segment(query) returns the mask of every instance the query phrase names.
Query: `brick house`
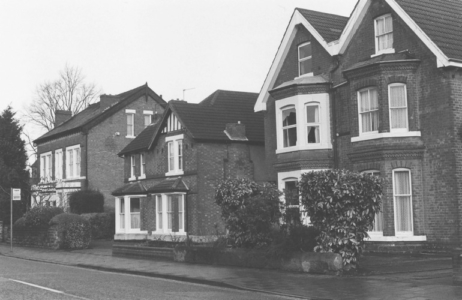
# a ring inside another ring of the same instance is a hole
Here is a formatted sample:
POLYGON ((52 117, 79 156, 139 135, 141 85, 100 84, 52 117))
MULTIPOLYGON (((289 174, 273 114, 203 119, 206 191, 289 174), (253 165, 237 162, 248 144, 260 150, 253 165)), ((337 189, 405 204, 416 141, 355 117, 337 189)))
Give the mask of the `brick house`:
POLYGON ((303 172, 335 168, 372 173, 386 179, 382 211, 376 217, 369 246, 432 246, 450 247, 462 243, 462 59, 462 38, 460 28, 462 1, 424 0, 359 0, 350 18, 302 9, 295 9, 255 106, 255 111, 265 116, 265 141, 267 161, 271 168, 271 178, 278 181, 279 189, 293 188, 303 172))
POLYGON ((116 232, 115 239, 134 239, 155 238, 169 239, 172 235, 183 239, 187 234, 195 240, 203 240, 213 235, 225 233, 219 207, 215 204, 214 195, 218 183, 225 178, 234 177, 248 178, 258 181, 266 181, 267 172, 264 162, 264 149, 263 118, 252 111, 258 94, 251 93, 218 90, 198 104, 193 104, 182 101, 170 101, 162 117, 158 122, 147 127, 141 134, 119 153, 125 160, 125 184, 114 190, 116 213, 116 232))
POLYGON ((98 103, 91 104, 85 109, 74 116, 68 111, 56 111, 55 128, 46 133, 34 141, 37 146, 37 167, 40 178, 40 182, 32 187, 32 206, 46 200, 50 205, 67 207, 67 197, 70 192, 84 188, 99 189, 105 196, 105 208, 113 210, 111 191, 123 182, 123 162, 117 155, 129 142, 133 141, 138 134, 153 121, 162 115, 167 104, 164 100, 153 91, 146 84, 132 90, 116 95, 101 95, 98 103))

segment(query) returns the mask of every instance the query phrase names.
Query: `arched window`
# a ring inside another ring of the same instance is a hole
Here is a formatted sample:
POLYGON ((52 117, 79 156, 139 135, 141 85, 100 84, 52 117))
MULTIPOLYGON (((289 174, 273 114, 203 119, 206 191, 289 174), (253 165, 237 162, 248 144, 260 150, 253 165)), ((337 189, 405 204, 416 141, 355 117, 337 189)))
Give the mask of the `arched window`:
POLYGON ((413 223, 412 194, 412 190, 411 173, 409 169, 394 169, 393 172, 393 192, 394 204, 395 226, 395 235, 413 235, 413 223))

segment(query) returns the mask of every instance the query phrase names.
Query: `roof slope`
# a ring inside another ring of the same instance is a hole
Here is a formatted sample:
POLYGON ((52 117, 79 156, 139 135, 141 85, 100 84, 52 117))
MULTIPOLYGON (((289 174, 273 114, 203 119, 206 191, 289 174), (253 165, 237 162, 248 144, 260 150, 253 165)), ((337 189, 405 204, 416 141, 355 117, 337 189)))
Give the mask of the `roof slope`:
POLYGON ((449 58, 458 59, 462 60, 462 1, 458 0, 395 0, 428 36, 449 58))
POLYGON ((126 153, 139 151, 140 150, 147 149, 151 143, 160 125, 160 121, 149 125, 132 141, 124 148, 118 154, 118 155, 122 155, 126 153))
POLYGON ((348 17, 314 11, 300 8, 295 8, 299 11, 328 43, 335 40, 338 40, 343 30, 349 19, 348 17))
POLYGON ((102 121, 132 101, 137 100, 142 94, 147 94, 154 98, 161 106, 166 106, 166 102, 163 100, 153 91, 146 84, 131 90, 122 93, 114 96, 121 98, 115 104, 103 110, 100 109, 100 102, 89 105, 87 108, 75 115, 65 122, 36 139, 34 142, 39 143, 59 137, 63 135, 81 131, 86 126, 91 127, 102 121))
POLYGON ((216 140, 229 141, 228 137, 224 132, 227 123, 237 123, 239 120, 246 128, 246 135, 249 142, 264 142, 263 119, 262 115, 254 113, 253 107, 259 94, 254 93, 218 90, 198 104, 193 104, 181 101, 173 101, 169 102, 170 106, 172 110, 195 139, 208 140, 216 140))

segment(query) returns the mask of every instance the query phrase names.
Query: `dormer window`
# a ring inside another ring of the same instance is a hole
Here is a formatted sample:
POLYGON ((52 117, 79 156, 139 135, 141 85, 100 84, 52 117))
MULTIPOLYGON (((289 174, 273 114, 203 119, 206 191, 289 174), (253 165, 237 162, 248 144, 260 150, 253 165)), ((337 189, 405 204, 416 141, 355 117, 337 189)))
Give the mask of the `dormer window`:
POLYGON ((389 53, 394 53, 393 42, 393 25, 392 16, 389 14, 376 18, 374 22, 375 26, 375 44, 376 54, 389 53))
POLYGON ((314 75, 313 74, 312 59, 312 54, 311 43, 309 42, 298 46, 298 52, 299 72, 299 76, 305 75, 310 76, 314 75))

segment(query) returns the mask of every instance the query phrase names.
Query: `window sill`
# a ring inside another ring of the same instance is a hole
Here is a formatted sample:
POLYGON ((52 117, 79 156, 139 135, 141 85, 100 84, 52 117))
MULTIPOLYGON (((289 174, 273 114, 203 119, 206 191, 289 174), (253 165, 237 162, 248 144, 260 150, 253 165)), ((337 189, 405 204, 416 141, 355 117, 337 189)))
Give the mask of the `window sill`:
POLYGON ((124 137, 126 138, 128 138, 133 139, 137 137, 135 136, 127 135, 127 136, 124 137))
POLYGON ((81 176, 79 177, 69 177, 71 178, 62 179, 62 181, 66 182, 66 181, 81 180, 86 179, 86 178, 85 176, 81 176))
POLYGON ((138 179, 146 179, 146 174, 142 174, 144 175, 139 176, 138 179))
POLYGON ((410 236, 390 236, 370 235, 370 238, 365 240, 368 241, 375 241, 392 242, 411 241, 427 241, 426 235, 418 236, 408 235, 410 236))
POLYGON ((375 54, 371 55, 371 58, 379 56, 385 54, 391 54, 395 53, 395 49, 393 48, 388 48, 390 49, 386 49, 379 52, 375 54))
POLYGON ((130 177, 129 179, 128 177, 128 181, 134 181, 138 178, 134 177, 130 177))
POLYGON ((294 79, 298 79, 306 77, 313 77, 314 75, 314 73, 312 72, 308 73, 307 73, 294 78, 294 79))
POLYGON ((180 170, 182 171, 172 171, 165 173, 165 176, 169 176, 182 175, 184 174, 184 171, 180 170))
POLYGON ((352 143, 357 142, 363 141, 370 140, 385 138, 406 137, 420 137, 422 132, 418 131, 410 131, 408 132, 390 132, 382 133, 364 134, 357 137, 352 137, 351 140, 352 143))
POLYGON ((315 144, 317 145, 303 146, 297 147, 299 146, 284 148, 280 148, 276 149, 276 154, 292 152, 298 151, 311 150, 328 150, 332 149, 332 145, 330 144, 315 144))

